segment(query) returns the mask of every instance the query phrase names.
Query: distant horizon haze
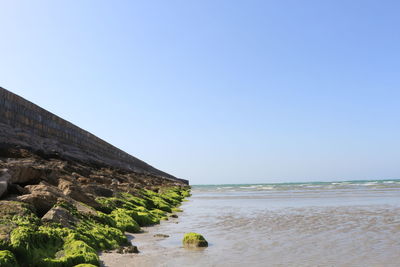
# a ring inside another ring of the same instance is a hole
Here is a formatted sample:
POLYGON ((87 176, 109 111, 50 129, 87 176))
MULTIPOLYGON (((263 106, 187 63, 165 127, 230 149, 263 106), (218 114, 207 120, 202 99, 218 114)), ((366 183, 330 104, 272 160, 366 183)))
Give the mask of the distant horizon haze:
POLYGON ((103 139, 115 146, 159 169, 177 177, 187 179, 193 184, 247 184, 287 182, 400 179, 400 15, 400 2, 392 0, 376 1, 258 0, 250 1, 206 0, 198 2, 178 0, 167 1, 94 1, 6 0, 1 2, 0 33, 3 40, 0 44, 0 86, 15 93, 103 139))

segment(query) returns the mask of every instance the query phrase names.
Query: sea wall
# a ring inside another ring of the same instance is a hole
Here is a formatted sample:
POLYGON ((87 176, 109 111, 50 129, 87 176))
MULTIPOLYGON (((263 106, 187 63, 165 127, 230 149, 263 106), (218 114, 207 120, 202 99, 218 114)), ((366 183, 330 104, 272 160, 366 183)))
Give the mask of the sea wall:
MULTIPOLYGON (((51 152, 81 160, 87 159, 94 163, 139 172, 145 172, 177 180, 184 181, 157 169, 119 149, 90 133, 32 103, 17 95, 5 89, 0 87, 0 123, 2 124, 24 132, 25 139, 25 143, 34 144, 42 143, 39 145, 32 145, 32 149, 41 150, 45 147, 49 147, 51 142, 51 152), (33 139, 31 143, 27 138, 33 139), (48 144, 44 147, 43 143, 48 144)), ((7 140, 0 140, 0 143, 12 142, 10 140, 15 140, 14 134, 10 134, 3 130, 2 139, 9 139, 7 140)))

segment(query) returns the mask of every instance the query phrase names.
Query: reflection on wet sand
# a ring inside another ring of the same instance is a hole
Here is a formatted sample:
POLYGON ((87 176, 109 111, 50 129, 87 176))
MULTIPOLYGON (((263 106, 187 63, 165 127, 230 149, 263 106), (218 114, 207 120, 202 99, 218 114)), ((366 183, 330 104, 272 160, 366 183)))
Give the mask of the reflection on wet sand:
POLYGON ((293 189, 289 190, 244 190, 230 191, 213 188, 194 188, 192 198, 182 206, 184 212, 179 214, 179 218, 172 219, 157 226, 146 228, 147 233, 136 234, 132 242, 139 247, 141 253, 137 255, 103 254, 102 259, 106 266, 240 266, 246 264, 253 266, 399 266, 400 260, 400 190, 395 186, 386 186, 385 188, 367 186, 351 191, 348 187, 308 190, 293 189), (194 231, 203 234, 210 243, 209 248, 198 250, 189 250, 182 248, 181 241, 184 233, 194 231), (168 234, 169 238, 156 238, 154 234, 168 234))

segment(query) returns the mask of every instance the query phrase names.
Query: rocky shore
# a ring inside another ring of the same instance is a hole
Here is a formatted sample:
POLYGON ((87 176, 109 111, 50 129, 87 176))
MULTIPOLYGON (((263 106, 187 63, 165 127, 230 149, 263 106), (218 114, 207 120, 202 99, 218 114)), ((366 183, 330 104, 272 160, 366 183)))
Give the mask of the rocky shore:
POLYGON ((140 227, 157 224, 162 220, 167 220, 185 198, 190 195, 190 187, 183 182, 166 178, 158 175, 90 164, 54 156, 43 155, 23 148, 2 146, 0 150, 0 266, 74 266, 82 264, 91 264, 98 267, 99 263, 98 251, 117 249, 124 252, 137 252, 137 248, 131 247, 124 232, 137 233, 141 231, 140 227))

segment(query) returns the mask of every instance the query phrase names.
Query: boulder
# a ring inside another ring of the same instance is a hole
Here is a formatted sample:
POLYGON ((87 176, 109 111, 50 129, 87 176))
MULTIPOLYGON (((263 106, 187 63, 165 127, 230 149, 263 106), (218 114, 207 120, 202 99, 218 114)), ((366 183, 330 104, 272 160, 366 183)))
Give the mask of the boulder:
POLYGON ((186 248, 207 247, 208 247, 208 243, 204 237, 200 234, 196 233, 186 233, 184 236, 183 241, 183 246, 186 248))
POLYGON ((0 181, 0 198, 4 195, 6 195, 8 188, 8 183, 5 181, 0 181))
POLYGON ((13 253, 11 251, 5 250, 0 250, 0 266, 5 267, 13 267, 18 266, 18 264, 13 253))
POLYGON ((11 177, 7 169, 4 169, 0 170, 0 198, 7 193, 8 189, 8 184, 11 177))
POLYGON ((35 225, 39 223, 39 220, 33 212, 33 210, 27 204, 20 202, 12 201, 8 201, 2 200, 4 201, 0 201, 0 221, 1 219, 0 228, 0 248, 4 244, 10 240, 10 236, 12 231, 22 222, 35 225))
POLYGON ((82 190, 91 194, 102 197, 112 197, 114 193, 113 190, 97 184, 91 184, 89 185, 81 185, 82 190))
POLYGON ((73 228, 77 224, 79 220, 75 217, 66 209, 60 206, 56 206, 52 208, 41 218, 42 222, 49 222, 58 223, 64 227, 69 228, 73 228))
POLYGON ((60 179, 58 186, 59 189, 62 190, 63 194, 70 197, 75 200, 86 204, 90 206, 95 208, 100 206, 91 195, 85 193, 80 186, 64 179, 60 179))
POLYGON ((41 182, 40 184, 36 185, 31 185, 24 187, 31 193, 26 195, 18 196, 17 199, 30 204, 34 206, 39 216, 43 216, 45 214, 56 204, 58 199, 65 200, 69 202, 72 200, 65 196, 62 191, 55 187, 50 185, 45 182, 41 182))
POLYGON ((77 201, 73 201, 73 205, 77 210, 79 213, 90 216, 97 216, 98 214, 96 210, 91 207, 86 205, 82 203, 77 201))
POLYGON ((10 165, 10 169, 11 175, 10 183, 19 184, 34 184, 39 182, 41 177, 43 174, 43 170, 38 169, 34 167, 33 163, 29 161, 25 162, 21 161, 14 165, 10 165))

